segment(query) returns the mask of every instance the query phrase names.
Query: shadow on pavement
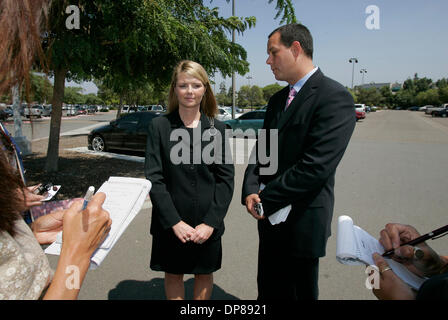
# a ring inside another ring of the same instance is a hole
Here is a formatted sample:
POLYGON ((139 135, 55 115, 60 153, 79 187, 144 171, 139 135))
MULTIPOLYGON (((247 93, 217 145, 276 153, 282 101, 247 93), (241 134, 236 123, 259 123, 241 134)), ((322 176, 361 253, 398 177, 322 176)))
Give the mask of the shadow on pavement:
MULTIPOLYGON (((165 300, 164 282, 164 278, 155 278, 149 281, 126 280, 121 282, 113 289, 109 291, 108 298, 110 300, 165 300)), ((211 300, 239 300, 238 298, 226 292, 218 286, 214 284, 211 300)), ((186 300, 193 300, 192 292, 193 293, 194 278, 190 278, 185 282, 186 300)))
POLYGON ((47 173, 45 170, 46 157, 40 154, 35 154, 24 157, 24 166, 26 170, 25 176, 27 181, 27 185, 32 185, 40 183, 52 182, 55 185, 62 185, 61 189, 53 200, 59 200, 79 197, 83 197, 88 187, 93 186, 97 189, 112 176, 119 176, 144 178, 144 163, 138 163, 131 161, 73 153, 67 154, 59 157, 59 171, 52 173, 47 173))

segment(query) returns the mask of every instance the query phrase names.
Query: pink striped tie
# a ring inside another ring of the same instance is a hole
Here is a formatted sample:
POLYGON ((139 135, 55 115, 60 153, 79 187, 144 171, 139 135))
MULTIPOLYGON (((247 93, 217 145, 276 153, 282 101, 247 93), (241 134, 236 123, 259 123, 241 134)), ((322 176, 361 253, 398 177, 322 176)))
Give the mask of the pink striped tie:
POLYGON ((286 110, 294 98, 296 94, 296 89, 295 91, 294 87, 290 87, 292 88, 290 89, 286 105, 285 110, 286 110))

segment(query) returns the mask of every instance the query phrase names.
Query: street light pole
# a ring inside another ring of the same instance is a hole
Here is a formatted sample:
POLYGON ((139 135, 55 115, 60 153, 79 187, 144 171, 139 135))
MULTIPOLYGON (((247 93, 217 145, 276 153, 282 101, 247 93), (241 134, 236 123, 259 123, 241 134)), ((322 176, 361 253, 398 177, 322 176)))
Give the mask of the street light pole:
MULTIPOLYGON (((248 92, 249 104, 251 104, 251 92, 250 81, 252 78, 250 75, 245 78, 248 80, 248 92)), ((251 111, 253 110, 252 108, 252 104, 251 107, 251 111)))
POLYGON ((348 62, 353 64, 352 71, 352 83, 351 87, 353 90, 354 80, 354 69, 355 63, 358 63, 358 59, 356 58, 351 58, 348 60, 350 61, 348 62))
POLYGON ((11 96, 12 94, 13 105, 14 131, 14 141, 18 146, 21 152, 22 156, 28 155, 32 153, 31 147, 31 143, 26 136, 23 136, 22 127, 22 122, 20 112, 21 105, 20 96, 20 87, 17 83, 12 89, 11 96))
POLYGON ((366 69, 362 69, 361 68, 360 73, 362 73, 362 86, 364 83, 364 74, 368 72, 367 71, 366 69))
MULTIPOLYGON (((232 74, 232 119, 235 119, 235 112, 236 100, 235 89, 236 83, 235 76, 235 72, 233 69, 232 74)), ((232 16, 235 16, 235 0, 232 0, 232 16)), ((235 31, 233 28, 232 33, 232 42, 234 45, 235 41, 235 31)))

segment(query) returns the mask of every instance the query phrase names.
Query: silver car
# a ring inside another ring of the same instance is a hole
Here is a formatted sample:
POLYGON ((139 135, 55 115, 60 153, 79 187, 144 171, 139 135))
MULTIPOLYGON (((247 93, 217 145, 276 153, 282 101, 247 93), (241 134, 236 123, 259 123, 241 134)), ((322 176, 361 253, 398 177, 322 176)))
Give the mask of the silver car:
POLYGON ((225 109, 221 108, 219 108, 218 111, 218 115, 216 117, 218 120, 223 121, 232 119, 232 115, 228 113, 225 109))
POLYGON ((34 106, 24 108, 24 116, 28 118, 34 117, 38 117, 39 118, 43 116, 44 110, 43 106, 39 105, 32 105, 34 106))

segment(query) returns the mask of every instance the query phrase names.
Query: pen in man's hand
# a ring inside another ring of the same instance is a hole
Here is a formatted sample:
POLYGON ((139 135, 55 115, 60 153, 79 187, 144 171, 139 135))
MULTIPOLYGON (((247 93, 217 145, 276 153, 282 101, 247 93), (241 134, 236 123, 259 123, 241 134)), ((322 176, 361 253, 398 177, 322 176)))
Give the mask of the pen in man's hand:
MULTIPOLYGON (((423 242, 430 239, 433 239, 440 238, 436 236, 440 236, 441 237, 447 234, 448 234, 448 225, 445 226, 430 232, 417 238, 407 242, 400 245, 400 247, 407 245, 414 246, 423 242)), ((396 249, 392 249, 387 251, 382 254, 383 257, 389 257, 393 255, 396 249)), ((421 256, 422 252, 418 254, 421 256)))
POLYGON ((95 189, 93 186, 90 186, 87 191, 84 197, 83 205, 82 209, 83 211, 86 207, 88 203, 91 199, 94 193, 95 189))

